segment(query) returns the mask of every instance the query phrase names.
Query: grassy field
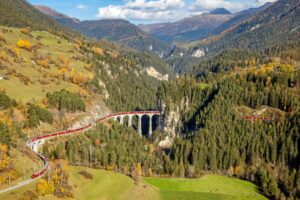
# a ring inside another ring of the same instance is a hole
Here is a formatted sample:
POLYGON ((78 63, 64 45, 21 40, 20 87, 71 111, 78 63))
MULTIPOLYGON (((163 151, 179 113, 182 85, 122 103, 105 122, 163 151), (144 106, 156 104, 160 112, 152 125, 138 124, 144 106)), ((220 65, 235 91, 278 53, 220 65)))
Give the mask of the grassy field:
MULTIPOLYGON (((136 183, 130 178, 122 174, 108 171, 93 169, 82 167, 69 167, 70 176, 69 183, 73 186, 74 192, 74 199, 79 200, 131 200, 135 199, 150 200, 160 200, 159 190, 142 182, 136 183), (94 178, 91 180, 85 178, 77 172, 84 170, 92 174, 94 178)), ((0 199, 11 200, 17 200, 21 198, 25 192, 29 190, 34 191, 36 182, 23 188, 7 193, 0 195, 0 199)), ((39 197, 39 200, 55 200, 62 199, 56 197, 52 195, 48 195, 39 197)))
POLYGON ((71 173, 70 180, 73 185, 74 183, 75 191, 75 199, 87 200, 112 199, 110 200, 119 199, 129 200, 134 199, 141 199, 148 200, 159 199, 159 195, 158 191, 149 186, 142 183, 135 184, 132 179, 124 175, 118 173, 105 171, 101 170, 89 169, 81 167, 71 167, 70 169, 71 173), (92 174, 93 174, 93 180, 86 179, 81 175, 77 173, 82 170, 85 170, 92 174))
POLYGON ((163 178, 144 178, 144 181, 150 185, 152 185, 159 189, 163 199, 170 200, 221 200, 233 199, 242 200, 262 200, 266 198, 257 191, 257 187, 253 184, 249 182, 237 179, 214 175, 206 175, 198 179, 197 179, 163 178))
MULTIPOLYGON (((144 178, 136 184, 131 178, 119 173, 82 167, 69 167, 70 176, 69 178, 69 182, 73 187, 74 195, 74 199, 83 200, 130 200, 134 199, 145 200, 159 200, 163 199, 168 200, 237 200, 265 200, 266 198, 257 191, 257 187, 253 184, 249 182, 237 179, 214 175, 206 175, 198 179, 165 178, 144 178), (78 173, 83 170, 87 171, 94 176, 92 180, 84 178, 84 177, 78 173)), ((30 190, 35 191, 35 183, 32 184, 12 192, 0 195, 0 199, 13 200, 20 199, 26 191, 30 190)), ((41 200, 57 200, 60 199, 52 195, 38 197, 41 200)))
POLYGON ((92 74, 84 68, 88 65, 85 60, 75 59, 76 58, 84 58, 84 56, 78 49, 77 45, 64 39, 43 31, 33 31, 27 35, 21 33, 20 29, 1 27, 0 25, 0 37, 6 41, 0 44, 0 76, 6 75, 10 80, 0 80, 0 91, 4 91, 11 97, 18 101, 29 102, 38 101, 42 100, 47 92, 57 91, 63 88, 76 92, 81 89, 78 85, 74 84, 67 78, 66 79, 58 78, 58 75, 64 74, 60 71, 60 67, 64 65, 68 67, 65 74, 69 75, 73 73, 79 74, 80 73, 85 77, 92 74), (17 43, 20 39, 24 39, 30 42, 31 45, 37 48, 34 50, 26 50, 22 48, 18 48, 17 43), (35 58, 42 58, 49 63, 49 68, 40 66, 36 62, 35 58), (26 84, 21 80, 23 79, 17 75, 19 74, 30 79, 30 81, 26 84), (63 64, 59 61, 59 57, 63 57, 67 64, 63 64), (18 59, 10 52, 18 52, 18 59))

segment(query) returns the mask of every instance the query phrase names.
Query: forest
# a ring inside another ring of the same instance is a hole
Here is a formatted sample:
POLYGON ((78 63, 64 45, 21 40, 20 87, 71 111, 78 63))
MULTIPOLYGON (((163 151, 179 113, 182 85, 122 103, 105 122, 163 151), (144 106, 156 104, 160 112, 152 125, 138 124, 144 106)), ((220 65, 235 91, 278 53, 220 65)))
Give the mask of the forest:
POLYGON ((148 176, 157 175, 167 175, 173 177, 196 177, 206 173, 214 173, 237 177, 254 182, 258 185, 264 194, 273 199, 294 198, 299 197, 300 172, 299 167, 300 158, 299 151, 299 93, 297 93, 297 87, 299 83, 299 73, 274 72, 261 74, 250 73, 228 77, 214 85, 203 88, 199 86, 199 82, 191 77, 187 76, 172 82, 166 82, 160 86, 157 94, 167 106, 173 103, 178 104, 183 98, 187 98, 190 104, 188 112, 183 110, 181 120, 182 126, 180 136, 175 138, 171 149, 163 150, 158 145, 158 137, 163 137, 162 133, 156 132, 150 142, 139 137, 133 129, 115 124, 110 128, 99 124, 96 129, 54 146, 50 142, 44 145, 43 152, 52 159, 66 159, 73 165, 81 165, 119 171, 133 177, 140 175, 148 176), (267 111, 261 114, 266 118, 262 120, 248 120, 242 117, 248 115, 250 110, 258 110, 263 106, 267 111))

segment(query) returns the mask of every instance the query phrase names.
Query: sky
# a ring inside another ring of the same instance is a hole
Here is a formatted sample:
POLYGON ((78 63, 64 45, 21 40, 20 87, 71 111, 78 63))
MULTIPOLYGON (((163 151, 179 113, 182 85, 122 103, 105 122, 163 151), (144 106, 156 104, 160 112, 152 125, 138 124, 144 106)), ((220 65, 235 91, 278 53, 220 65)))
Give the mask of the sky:
POLYGON ((187 17, 200 14, 204 12, 208 12, 213 9, 223 7, 233 12, 237 12, 252 7, 257 7, 262 5, 267 2, 273 2, 277 0, 28 0, 28 2, 34 5, 45 5, 71 17, 77 18, 81 20, 108 19, 125 19, 130 21, 135 24, 145 24, 161 22, 174 21, 187 17))

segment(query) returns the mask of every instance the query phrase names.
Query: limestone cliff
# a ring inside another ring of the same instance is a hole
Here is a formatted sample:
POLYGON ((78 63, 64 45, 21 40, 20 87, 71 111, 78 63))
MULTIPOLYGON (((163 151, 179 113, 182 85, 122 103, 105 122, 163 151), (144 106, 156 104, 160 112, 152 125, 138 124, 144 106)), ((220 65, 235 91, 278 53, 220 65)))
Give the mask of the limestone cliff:
POLYGON ((168 134, 170 138, 173 138, 180 134, 181 134, 183 126, 182 117, 185 112, 189 111, 189 98, 187 97, 183 97, 185 98, 182 98, 179 104, 172 102, 169 98, 166 102, 162 102, 162 106, 163 130, 168 134))

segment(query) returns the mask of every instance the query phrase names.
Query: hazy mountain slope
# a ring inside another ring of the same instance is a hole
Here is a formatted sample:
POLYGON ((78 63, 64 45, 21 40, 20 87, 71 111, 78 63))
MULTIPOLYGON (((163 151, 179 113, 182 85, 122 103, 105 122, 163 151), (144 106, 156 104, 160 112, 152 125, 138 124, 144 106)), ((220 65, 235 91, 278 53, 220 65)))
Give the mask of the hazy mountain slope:
POLYGON ((208 36, 211 31, 219 26, 223 23, 235 16, 231 14, 205 14, 199 15, 186 18, 176 22, 171 23, 146 25, 140 25, 139 27, 148 32, 152 35, 158 38, 167 42, 172 43, 192 41, 204 38, 208 36))
MULTIPOLYGON (((225 31, 220 35, 206 40, 199 43, 198 48, 208 49, 206 53, 210 54, 219 52, 225 49, 232 48, 248 48, 256 50, 260 50, 275 45, 284 44, 290 41, 299 41, 300 33, 300 0, 280 0, 265 10, 246 20, 242 23, 235 27, 230 28, 225 31)), ((197 49, 197 46, 192 47, 197 49)))
POLYGON ((105 20, 97 20, 83 21, 78 24, 75 28, 80 32, 90 37, 100 39, 106 39, 110 41, 114 41, 121 45, 125 47, 129 47, 140 50, 145 51, 152 51, 160 53, 166 51, 169 47, 167 44, 158 40, 141 30, 136 26, 125 20, 113 19, 109 19, 105 20))
POLYGON ((80 35, 70 31, 66 28, 62 26, 57 23, 51 18, 43 14, 37 10, 31 5, 24 0, 0 0, 0 25, 14 27, 29 27, 35 30, 44 30, 49 32, 53 32, 57 34, 61 34, 62 33, 66 36, 78 36, 80 35))
POLYGON ((240 23, 241 23, 248 18, 252 16, 253 16, 261 11, 265 10, 266 9, 272 5, 274 3, 267 3, 262 6, 257 8, 251 8, 241 11, 237 13, 236 12, 236 16, 225 22, 218 27, 214 30, 213 30, 212 34, 215 35, 219 34, 225 30, 231 27, 235 26, 240 23))
POLYGON ((124 47, 128 47, 143 51, 151 51, 156 53, 161 54, 168 51, 170 47, 165 43, 151 36, 145 32, 141 30, 136 26, 125 20, 117 19, 94 20, 80 21, 75 18, 71 18, 52 9, 46 6, 34 6, 42 12, 54 18, 59 23, 72 29, 76 30, 85 35, 92 38, 99 39, 106 39, 115 42, 120 45, 124 47))

